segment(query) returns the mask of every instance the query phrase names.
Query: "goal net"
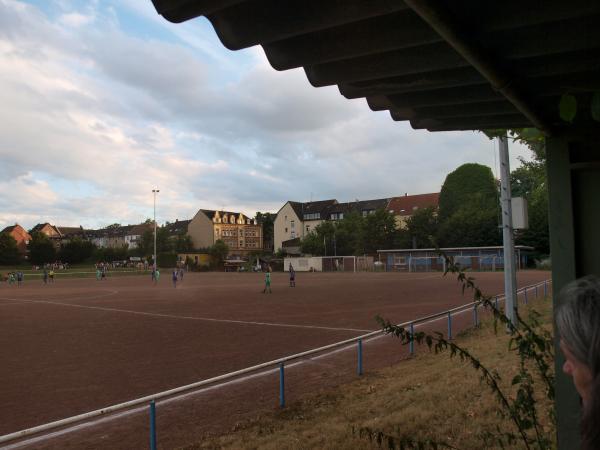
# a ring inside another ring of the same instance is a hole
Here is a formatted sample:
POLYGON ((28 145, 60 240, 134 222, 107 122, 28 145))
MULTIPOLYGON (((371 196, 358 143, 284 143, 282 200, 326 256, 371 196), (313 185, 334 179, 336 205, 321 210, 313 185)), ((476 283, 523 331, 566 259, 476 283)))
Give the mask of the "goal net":
POLYGON ((322 272, 356 272, 357 266, 356 261, 356 257, 352 256, 325 256, 321 257, 322 265, 322 272))

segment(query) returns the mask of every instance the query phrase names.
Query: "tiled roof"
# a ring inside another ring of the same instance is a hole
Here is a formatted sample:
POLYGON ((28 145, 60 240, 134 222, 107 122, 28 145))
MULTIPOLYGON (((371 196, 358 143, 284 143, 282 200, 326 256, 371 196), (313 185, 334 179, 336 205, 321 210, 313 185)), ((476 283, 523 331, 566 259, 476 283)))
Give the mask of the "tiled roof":
POLYGON ((569 93, 576 97, 578 105, 589 105, 600 78, 600 2, 592 0, 548 0, 531 4, 516 0, 497 2, 477 0, 448 1, 436 0, 336 0, 152 0, 158 13, 173 22, 180 22, 204 15, 212 24, 222 43, 232 51, 261 44, 271 65, 278 71, 302 67, 313 87, 336 85, 346 98, 365 98, 372 110, 387 110, 395 121, 409 121, 415 129, 450 130, 532 127, 557 132, 563 129, 592 131, 597 129, 589 107, 580 107, 572 126, 560 119, 558 106, 562 94, 569 93))
POLYGON ((48 223, 37 223, 30 231, 33 232, 40 231, 47 225, 48 225, 52 226, 48 223))
POLYGON ((84 234, 85 232, 81 226, 79 227, 70 227, 56 226, 62 236, 66 236, 76 234, 84 234))
POLYGON ((61 234, 57 227, 46 222, 47 223, 40 223, 35 225, 30 231, 31 233, 40 231, 46 226, 48 226, 54 229, 58 234, 60 236, 61 234))
POLYGON ((165 224, 164 227, 170 235, 183 234, 187 233, 188 229, 188 226, 191 221, 191 219, 187 220, 177 220, 173 223, 165 224))
POLYGON ((439 193, 430 193, 428 194, 407 195, 399 197, 393 197, 390 201, 387 209, 397 215, 412 215, 415 210, 430 207, 437 207, 439 204, 439 193))
POLYGON ((333 205, 339 203, 334 199, 328 199, 330 200, 325 200, 309 202, 295 202, 291 201, 289 202, 299 219, 303 221, 304 214, 320 213, 321 218, 324 218, 327 212, 329 207, 333 205))
POLYGON ((385 209, 388 204, 390 199, 374 199, 372 200, 358 200, 353 202, 339 203, 335 204, 328 208, 327 213, 346 213, 351 211, 355 211, 359 212, 364 211, 372 211, 380 209, 385 209))
POLYGON ((0 233, 10 233, 18 225, 11 225, 13 226, 8 226, 3 229, 0 233))

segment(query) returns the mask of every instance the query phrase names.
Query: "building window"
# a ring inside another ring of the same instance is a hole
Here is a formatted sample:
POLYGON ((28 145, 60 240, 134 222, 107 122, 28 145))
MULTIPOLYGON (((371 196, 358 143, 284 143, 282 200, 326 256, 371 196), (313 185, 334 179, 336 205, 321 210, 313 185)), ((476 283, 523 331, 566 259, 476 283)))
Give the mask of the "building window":
POLYGON ((294 229, 295 227, 295 222, 293 219, 291 222, 291 229, 294 229))
POLYGON ((316 213, 308 213, 304 214, 304 220, 309 220, 320 219, 320 213, 318 212, 316 213))
POLYGON ((295 232, 293 229, 291 232, 291 238, 294 239, 296 237, 295 232))
POLYGON ((306 228, 307 233, 310 232, 310 225, 307 225, 306 228))
POLYGON ((288 232, 288 228, 286 226, 285 231, 286 234, 288 232))
POLYGON ((343 213, 339 212, 341 213, 331 213, 330 216, 330 220, 339 220, 343 219, 343 213))

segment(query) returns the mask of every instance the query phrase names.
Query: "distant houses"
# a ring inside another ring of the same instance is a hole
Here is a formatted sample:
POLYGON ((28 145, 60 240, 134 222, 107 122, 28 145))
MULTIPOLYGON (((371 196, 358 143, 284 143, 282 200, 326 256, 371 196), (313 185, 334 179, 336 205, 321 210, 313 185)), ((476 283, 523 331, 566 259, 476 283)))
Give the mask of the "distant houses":
POLYGON ((275 220, 274 231, 274 250, 283 249, 289 252, 299 248, 299 241, 325 221, 335 221, 344 219, 350 212, 355 212, 365 217, 381 209, 385 210, 394 215, 397 228, 403 228, 408 218, 413 215, 416 210, 428 207, 437 207, 439 203, 439 193, 398 196, 397 197, 341 203, 334 199, 306 202, 287 201, 278 212, 275 220))
MULTIPOLYGON (((320 224, 326 221, 341 221, 351 213, 356 213, 365 217, 379 210, 384 210, 394 215, 397 228, 404 228, 407 219, 419 209, 438 206, 440 193, 430 193, 377 199, 342 202, 332 199, 307 202, 287 201, 274 216, 273 231, 266 243, 262 224, 240 212, 230 211, 201 209, 190 219, 168 222, 159 229, 173 242, 184 243, 186 250, 195 249, 206 249, 220 240, 227 244, 230 256, 243 258, 254 252, 284 249, 291 253, 299 251, 300 241, 309 234, 320 224)), ((2 232, 10 234, 15 240, 22 255, 27 255, 27 248, 33 233, 39 232, 47 236, 57 249, 75 239, 89 241, 99 248, 119 248, 134 249, 139 248, 143 235, 154 231, 154 223, 149 220, 143 223, 131 225, 114 224, 100 229, 85 229, 81 226, 75 227, 53 225, 47 222, 37 224, 29 232, 17 224, 5 228, 2 232)))
POLYGON ((30 233, 18 224, 14 224, 16 225, 9 226, 3 229, 1 233, 5 233, 10 235, 16 242, 19 253, 24 257, 27 253, 27 247, 31 241, 31 237, 30 233))

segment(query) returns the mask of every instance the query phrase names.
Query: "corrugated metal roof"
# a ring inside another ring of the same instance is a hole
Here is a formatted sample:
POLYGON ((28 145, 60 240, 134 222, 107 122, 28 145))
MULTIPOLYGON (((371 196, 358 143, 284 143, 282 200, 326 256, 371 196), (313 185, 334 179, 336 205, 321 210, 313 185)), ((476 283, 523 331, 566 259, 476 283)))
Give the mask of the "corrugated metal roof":
POLYGON ((589 106, 593 92, 600 89, 600 2, 592 0, 551 0, 490 2, 477 0, 422 2, 391 0, 152 0, 158 12, 170 21, 180 22, 204 15, 209 19, 223 44, 233 50, 261 44, 271 65, 279 71, 301 66, 313 86, 338 85, 341 94, 349 98, 365 97, 372 110, 388 110, 395 121, 409 121, 414 128, 424 128, 434 131, 538 126, 555 131, 567 126, 558 115, 560 96, 565 93, 575 94, 580 106, 573 127, 580 130, 598 129, 598 123, 592 121, 589 106), (438 18, 447 32, 443 33, 432 20, 424 20, 421 4, 441 11, 438 18), (490 82, 489 67, 500 75, 497 83, 490 82), (483 65, 475 64, 468 54, 477 55, 484 60, 483 65), (462 44, 448 38, 448 33, 462 44), (459 51, 466 46, 470 52, 459 51))

